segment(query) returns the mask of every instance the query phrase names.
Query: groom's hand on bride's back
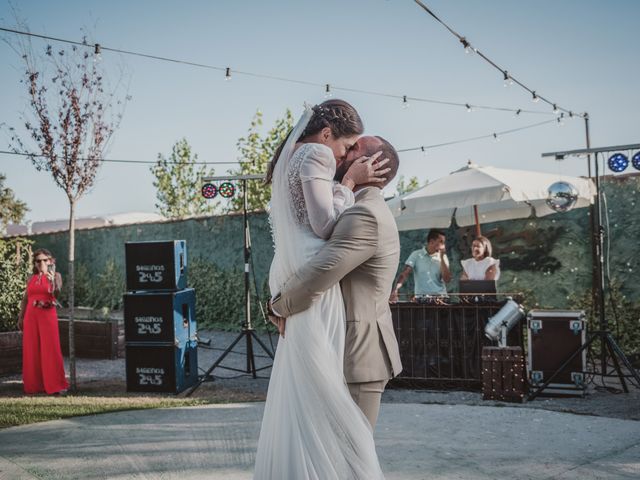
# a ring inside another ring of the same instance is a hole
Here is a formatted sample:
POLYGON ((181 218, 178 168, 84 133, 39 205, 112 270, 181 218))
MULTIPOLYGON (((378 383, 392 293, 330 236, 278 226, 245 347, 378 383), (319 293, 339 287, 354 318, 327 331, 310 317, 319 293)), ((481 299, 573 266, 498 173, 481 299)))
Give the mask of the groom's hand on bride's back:
MULTIPOLYGON (((277 329, 280 335, 284 338, 286 318, 280 317, 277 312, 273 311, 272 304, 273 299, 271 299, 266 302, 266 308, 269 320, 277 329)), ((279 295, 275 295, 277 296, 273 298, 279 298, 279 295)))
POLYGON ((285 332, 286 318, 279 317, 273 316, 270 315, 269 318, 270 322, 277 328, 279 334, 284 338, 285 336, 285 332))

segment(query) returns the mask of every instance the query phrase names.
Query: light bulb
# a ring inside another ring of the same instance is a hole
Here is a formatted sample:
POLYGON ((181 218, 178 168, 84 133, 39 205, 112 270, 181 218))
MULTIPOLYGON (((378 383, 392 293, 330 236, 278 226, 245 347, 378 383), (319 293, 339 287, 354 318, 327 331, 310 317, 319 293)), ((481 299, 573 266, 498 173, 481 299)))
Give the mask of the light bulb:
POLYGON ((332 94, 330 84, 325 84, 325 98, 328 98, 332 96, 332 94))
POLYGON ((231 79, 231 71, 230 67, 226 67, 225 76, 225 80, 227 81, 231 79))
POLYGON ((553 112, 554 114, 558 114, 559 112, 559 110, 556 104, 553 104, 553 112))
POLYGON ((405 109, 409 107, 409 103, 408 102, 407 97, 405 94, 403 97, 403 108, 405 108, 405 109))
POLYGON ((534 90, 532 93, 532 101, 535 103, 539 102, 539 98, 534 90))
POLYGON ((102 59, 101 52, 101 45, 97 43, 94 46, 94 62, 98 62, 102 59))
POLYGON ((466 105, 465 103, 465 105, 467 112, 471 113, 473 110, 472 106, 469 106, 471 105, 467 103, 466 105))

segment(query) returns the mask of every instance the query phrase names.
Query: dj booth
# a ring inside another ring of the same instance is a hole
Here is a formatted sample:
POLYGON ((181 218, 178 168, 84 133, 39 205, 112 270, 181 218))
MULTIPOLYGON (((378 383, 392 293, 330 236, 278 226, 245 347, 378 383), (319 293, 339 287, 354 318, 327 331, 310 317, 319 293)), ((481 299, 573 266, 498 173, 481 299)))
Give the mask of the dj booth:
MULTIPOLYGON (((424 304, 413 302, 400 302, 391 305, 394 329, 398 340, 403 368, 402 373, 391 382, 390 386, 417 388, 431 388, 480 390, 482 386, 482 347, 487 346, 494 346, 498 343, 489 340, 484 333, 484 329, 489 319, 504 306, 507 300, 502 296, 483 297, 479 302, 464 303, 454 296, 450 296, 445 304, 424 304)), ((510 346, 523 346, 523 325, 520 321, 508 334, 506 343, 510 346)))

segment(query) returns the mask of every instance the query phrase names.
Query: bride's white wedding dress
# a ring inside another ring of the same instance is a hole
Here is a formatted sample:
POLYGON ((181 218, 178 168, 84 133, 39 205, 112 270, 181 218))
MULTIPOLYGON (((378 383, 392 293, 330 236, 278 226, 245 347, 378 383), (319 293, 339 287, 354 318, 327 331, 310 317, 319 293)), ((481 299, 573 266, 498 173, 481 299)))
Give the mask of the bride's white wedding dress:
MULTIPOLYGON (((345 480, 349 479, 374 480, 383 478, 376 452, 371 428, 367 420, 350 396, 343 374, 345 327, 345 312, 340 288, 337 283, 315 301, 310 309, 287 318, 285 337, 279 339, 270 381, 256 457, 255 480, 345 480)), ((329 147, 317 144, 303 144, 292 154, 293 146, 286 147, 278 161, 274 175, 271 208, 271 217, 275 246, 275 254, 270 273, 271 294, 276 294, 287 279, 322 247, 332 230, 340 214, 353 203, 353 193, 340 185, 334 185, 335 160, 329 147)))

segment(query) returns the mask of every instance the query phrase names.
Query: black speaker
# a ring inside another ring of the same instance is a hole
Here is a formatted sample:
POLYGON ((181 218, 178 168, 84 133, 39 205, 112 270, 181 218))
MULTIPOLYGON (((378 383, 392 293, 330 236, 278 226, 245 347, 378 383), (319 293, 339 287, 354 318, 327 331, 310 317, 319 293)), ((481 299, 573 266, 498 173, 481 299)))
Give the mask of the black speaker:
POLYGON ((182 345, 191 340, 196 340, 197 328, 195 317, 195 289, 185 289, 175 292, 140 292, 124 294, 124 309, 125 341, 130 342, 142 342, 165 343, 182 345))
POLYGON ((126 344, 126 369, 127 391, 132 392, 161 392, 178 393, 195 384, 197 380, 198 369, 197 358, 197 341, 190 341, 185 344, 177 346, 173 345, 131 344, 126 344))
POLYGON ((127 291, 172 291, 184 289, 187 283, 187 267, 186 240, 173 240, 171 241, 125 242, 126 287, 127 291))

